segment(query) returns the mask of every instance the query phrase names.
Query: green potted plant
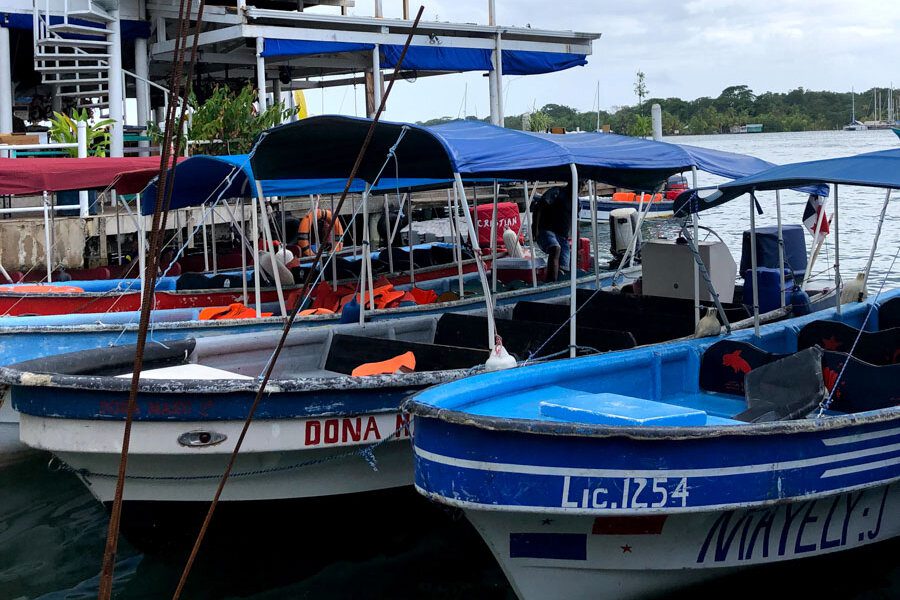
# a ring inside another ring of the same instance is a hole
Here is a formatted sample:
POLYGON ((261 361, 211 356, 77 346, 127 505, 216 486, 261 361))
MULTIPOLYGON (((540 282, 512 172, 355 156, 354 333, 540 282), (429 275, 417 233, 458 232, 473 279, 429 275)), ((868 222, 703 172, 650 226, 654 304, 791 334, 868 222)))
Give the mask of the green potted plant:
MULTIPOLYGON (((88 156, 106 157, 110 146, 110 137, 109 128, 115 121, 111 119, 104 119, 91 123, 90 115, 87 109, 75 110, 71 116, 55 111, 50 121, 51 125, 48 133, 51 141, 58 143, 78 143, 78 121, 86 121, 86 139, 88 156)), ((58 205, 79 205, 78 191, 69 191, 57 192, 56 196, 58 205)), ((92 215, 96 212, 96 190, 88 190, 88 199, 92 215)), ((73 158, 78 156, 78 147, 64 149, 73 158)), ((61 211, 61 215, 78 213, 74 211, 61 211)))
MULTIPOLYGON (((109 128, 115 121, 111 119, 104 119, 91 123, 89 111, 86 109, 74 110, 71 116, 58 112, 54 112, 48 132, 51 141, 58 143, 77 143, 77 122, 82 121, 87 122, 86 131, 88 156, 107 156, 110 144, 110 135, 109 128)), ((77 157, 77 148, 68 148, 64 150, 72 157, 77 157)))

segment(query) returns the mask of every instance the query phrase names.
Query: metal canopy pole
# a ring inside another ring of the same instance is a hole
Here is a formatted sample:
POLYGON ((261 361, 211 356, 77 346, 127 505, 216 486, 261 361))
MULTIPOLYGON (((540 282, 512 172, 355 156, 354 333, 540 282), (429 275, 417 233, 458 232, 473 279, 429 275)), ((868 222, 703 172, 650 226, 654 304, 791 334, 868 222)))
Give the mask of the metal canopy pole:
POLYGON ((359 245, 359 239, 357 233, 357 221, 356 216, 355 195, 350 195, 351 203, 351 214, 352 218, 351 223, 353 243, 353 256, 355 259, 358 255, 359 245))
POLYGON ((210 238, 212 251, 212 266, 214 274, 218 274, 217 257, 216 225, 216 208, 214 206, 211 212, 210 238))
MULTIPOLYGON (((408 243, 410 254, 410 281, 413 287, 415 286, 414 246, 413 242, 414 238, 414 216, 411 191, 406 193, 408 216, 408 243)), ((402 209, 402 198, 401 200, 401 211, 402 209)))
MULTIPOLYGON (((694 289, 694 306, 695 328, 698 326, 701 315, 700 286, 700 272, 698 263, 694 261, 693 269, 694 289)), ((693 238, 699 249, 699 216, 698 212, 692 212, 692 218, 693 238)), ((692 174, 692 187, 695 191, 699 187, 698 182, 698 169, 694 165, 691 170, 692 174)))
POLYGON ((757 251, 755 219, 756 215, 756 200, 754 195, 750 193, 750 215, 751 237, 751 278, 753 290, 752 291, 753 311, 754 333, 758 338, 760 334, 759 301, 758 279, 757 272, 757 251))
POLYGON ((330 238, 332 258, 331 265, 333 285, 333 289, 336 290, 338 286, 337 257, 337 247, 334 229, 334 223, 338 223, 338 216, 335 212, 334 196, 333 193, 330 197, 330 209, 332 216, 332 226, 330 229, 330 238))
POLYGON ((145 226, 145 218, 142 212, 141 203, 141 195, 139 192, 136 196, 137 226, 138 248, 137 247, 140 275, 140 283, 142 298, 145 287, 145 266, 146 242, 144 230, 145 226))
POLYGON ((840 273, 840 257, 839 234, 839 211, 838 184, 834 183, 834 211, 833 215, 835 251, 834 278, 835 283, 836 309, 837 314, 840 315, 842 311, 841 301, 842 285, 842 281, 840 273))
POLYGON ((464 298, 463 260, 462 232, 460 232, 458 194, 455 184, 452 191, 452 202, 451 199, 451 191, 448 189, 448 201, 451 205, 451 218, 454 235, 454 255, 457 266, 458 278, 459 298, 464 298))
POLYGON ((207 273, 210 269, 210 265, 208 247, 207 232, 207 226, 204 218, 200 224, 200 230, 202 238, 202 244, 204 259, 204 269, 207 273))
MULTIPOLYGON (((538 288, 535 259, 535 245, 532 234, 531 217, 530 218, 532 197, 529 195, 528 182, 524 180, 523 185, 523 190, 526 201, 525 208, 526 237, 530 251, 530 266, 532 278, 532 288, 538 288)), ((536 191, 537 187, 536 185, 533 190, 536 191)))
POLYGON ((287 314, 280 273, 277 266, 272 234, 271 230, 269 213, 263 193, 261 181, 257 180, 257 193, 259 196, 260 215, 263 220, 263 232, 268 250, 272 268, 272 275, 274 279, 277 294, 282 316, 286 318, 287 314))
POLYGON ((47 191, 43 191, 43 215, 45 231, 45 258, 48 284, 52 282, 52 272, 53 268, 52 261, 52 254, 51 241, 49 200, 47 191))
POLYGON ((886 212, 891 195, 892 189, 888 188, 886 194, 885 199, 883 204, 869 256, 864 273, 864 277, 863 288, 867 283, 868 279, 873 262, 878 242, 881 234, 882 226, 886 216, 886 212))
POLYGON ((242 199, 240 202, 240 232, 241 260, 242 282, 242 303, 247 306, 248 303, 247 263, 246 225, 245 208, 245 203, 242 199))
POLYGON ((780 285, 780 304, 781 308, 785 308, 785 294, 786 282, 784 273, 785 265, 784 247, 781 209, 780 190, 776 190, 776 204, 777 226, 777 238, 779 257, 780 285))
MULTIPOLYGON (((496 335, 495 330, 493 301, 483 263, 479 254, 477 252, 475 258, 483 291, 485 298, 487 323, 488 325, 488 348, 493 350, 495 343, 496 335)), ((473 248, 477 246, 477 234, 467 202, 462 180, 458 172, 454 174, 454 178, 458 192, 458 197, 463 210, 470 239, 473 240, 473 248)))
POLYGON ((576 244, 578 237, 578 204, 579 200, 578 191, 578 174, 576 164, 570 164, 572 188, 571 195, 571 231, 569 244, 570 248, 570 334, 569 354, 573 359, 576 355, 577 335, 576 321, 577 305, 576 291, 577 277, 577 255, 576 244))
POLYGON ((251 201, 251 226, 253 234, 252 237, 252 245, 254 260, 254 270, 255 304, 256 317, 261 318, 260 280, 259 243, 259 229, 257 203, 259 203, 255 194, 251 201))
POLYGON ((362 255, 363 264, 361 272, 360 286, 361 290, 360 297, 360 314, 359 323, 362 325, 365 321, 365 293, 368 285, 370 309, 374 311, 374 283, 372 273, 372 269, 370 247, 370 232, 368 206, 368 202, 371 188, 367 182, 362 196, 363 224, 363 232, 362 255))
MULTIPOLYGON (((391 222, 390 219, 388 198, 387 194, 383 194, 383 206, 385 223, 386 239, 386 248, 388 255, 389 271, 394 274, 394 263, 392 249, 391 222)), ((410 246, 410 256, 412 261, 412 249, 410 246)))
POLYGON ((495 179, 492 188, 493 195, 492 214, 490 231, 491 239, 490 247, 492 263, 491 271, 492 275, 492 292, 497 293, 497 269, 496 265, 497 257, 497 235, 498 225, 497 221, 498 215, 498 206, 499 184, 495 179))
POLYGON ((597 215, 596 188, 596 184, 594 180, 589 180, 588 184, 589 188, 590 217, 591 221, 591 228, 593 247, 593 267, 595 278, 595 287, 600 290, 599 259, 599 245, 597 215))
POLYGON ((121 211, 120 200, 115 190, 110 190, 110 196, 111 200, 115 207, 116 235, 117 259, 118 265, 122 266, 122 248, 121 225, 121 211))

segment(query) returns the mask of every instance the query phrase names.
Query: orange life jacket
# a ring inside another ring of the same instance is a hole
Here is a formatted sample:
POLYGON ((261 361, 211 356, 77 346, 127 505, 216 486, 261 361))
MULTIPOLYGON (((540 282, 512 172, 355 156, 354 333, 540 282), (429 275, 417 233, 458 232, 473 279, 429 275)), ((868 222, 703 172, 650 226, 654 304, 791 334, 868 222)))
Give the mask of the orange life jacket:
POLYGON ((48 293, 52 294, 75 293, 82 293, 85 291, 81 288, 76 286, 60 286, 36 284, 34 285, 8 285, 0 286, 0 292, 29 293, 48 293))
MULTIPOLYGON (((256 317, 256 313, 255 309, 247 307, 240 303, 233 303, 226 307, 209 307, 201 310, 199 316, 199 320, 215 320, 238 319, 247 319, 256 317)), ((265 312, 260 315, 266 317, 272 316, 272 312, 265 312)))
POLYGON ((405 353, 384 361, 379 362, 365 363, 357 367, 351 372, 351 376, 357 377, 386 374, 393 374, 399 372, 403 369, 414 372, 416 364, 415 356, 413 352, 409 351, 405 353))
POLYGON ((324 308, 313 308, 309 309, 305 309, 299 312, 299 316, 321 315, 336 314, 332 310, 324 308))

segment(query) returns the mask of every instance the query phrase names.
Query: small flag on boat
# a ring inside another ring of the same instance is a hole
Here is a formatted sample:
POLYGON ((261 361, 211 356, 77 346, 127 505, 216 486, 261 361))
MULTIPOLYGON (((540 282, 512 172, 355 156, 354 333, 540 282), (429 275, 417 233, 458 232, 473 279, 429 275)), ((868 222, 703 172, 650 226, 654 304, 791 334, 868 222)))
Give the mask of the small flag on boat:
POLYGON ((819 237, 822 238, 829 233, 830 229, 827 215, 822 215, 825 209, 824 207, 825 199, 817 194, 810 194, 802 218, 804 224, 811 234, 816 235, 817 224, 819 228, 819 237), (818 223, 821 217, 821 224, 818 223))

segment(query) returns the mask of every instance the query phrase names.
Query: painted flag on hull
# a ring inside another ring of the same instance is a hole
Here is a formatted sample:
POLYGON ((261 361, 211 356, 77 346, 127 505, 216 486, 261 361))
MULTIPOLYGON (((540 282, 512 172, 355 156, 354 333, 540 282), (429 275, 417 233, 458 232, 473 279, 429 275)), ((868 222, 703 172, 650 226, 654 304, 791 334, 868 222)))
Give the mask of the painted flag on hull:
MULTIPOLYGON (((803 223, 812 235, 816 235, 817 224, 819 224, 820 214, 824 212, 824 208, 825 198, 816 194, 809 194, 802 218, 803 223)), ((830 232, 829 221, 827 215, 822 215, 819 227, 819 238, 822 239, 830 232)))

